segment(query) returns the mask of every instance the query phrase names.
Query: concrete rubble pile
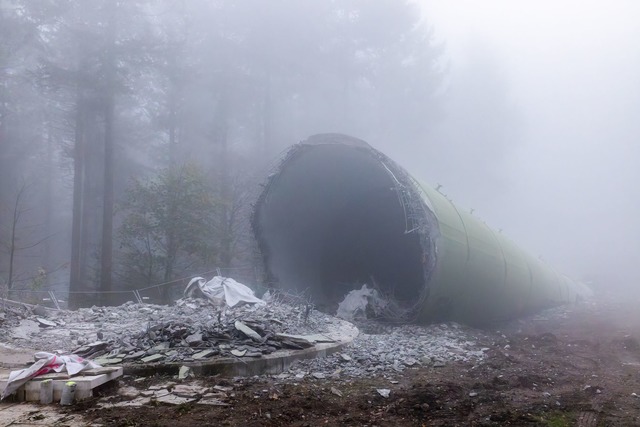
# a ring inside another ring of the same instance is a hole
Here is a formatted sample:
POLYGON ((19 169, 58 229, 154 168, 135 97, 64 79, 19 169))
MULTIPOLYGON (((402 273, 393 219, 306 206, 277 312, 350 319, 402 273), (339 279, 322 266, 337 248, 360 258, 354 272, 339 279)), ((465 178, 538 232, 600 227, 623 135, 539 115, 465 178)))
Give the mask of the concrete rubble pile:
MULTIPOLYGON (((281 349, 303 349, 313 346, 314 342, 299 335, 312 334, 317 337, 338 328, 342 321, 314 310, 306 304, 291 305, 275 300, 266 305, 240 305, 233 307, 215 306, 207 300, 195 298, 186 298, 177 301, 176 305, 164 306, 129 302, 117 307, 99 307, 85 308, 74 311, 48 311, 46 316, 25 314, 11 333, 4 331, 5 335, 14 345, 21 345, 46 351, 71 353, 94 360, 101 365, 114 365, 124 363, 181 362, 191 362, 217 357, 259 357, 281 349)), ((314 341, 323 342, 322 337, 314 341)), ((327 337, 326 342, 333 341, 327 337)))
POLYGON ((321 358, 298 361, 286 372, 277 376, 281 379, 294 378, 300 379, 309 376, 315 379, 349 377, 353 378, 379 376, 393 376, 406 370, 421 367, 442 367, 452 361, 465 361, 476 362, 485 358, 488 348, 482 346, 480 342, 491 342, 501 339, 499 335, 476 330, 453 323, 425 326, 405 325, 360 324, 362 331, 351 344, 340 352, 321 358), (365 333, 371 325, 375 328, 374 333, 365 333))
MULTIPOLYGON (((279 294, 267 299, 267 304, 240 304, 233 307, 217 304, 206 298, 184 298, 169 306, 128 302, 118 307, 91 307, 73 311, 18 307, 13 309, 9 328, 0 327, 3 340, 12 346, 33 348, 41 351, 71 353, 93 360, 103 366, 156 363, 189 363, 221 358, 244 360, 259 358, 279 350, 297 350, 309 348, 319 343, 332 343, 337 331, 344 331, 346 321, 317 311, 304 301, 279 294)), ((298 380, 307 376, 312 379, 347 377, 393 376, 406 370, 427 366, 438 367, 455 360, 476 361, 484 358, 486 349, 479 343, 495 341, 496 337, 489 333, 451 323, 424 326, 386 324, 362 318, 361 313, 351 320, 360 328, 360 334, 347 346, 327 357, 296 362, 278 377, 283 380, 298 380)))
POLYGON ((24 305, 10 305, 6 303, 0 303, 0 339, 5 340, 9 334, 12 328, 18 326, 21 320, 26 318, 33 314, 33 311, 24 305))

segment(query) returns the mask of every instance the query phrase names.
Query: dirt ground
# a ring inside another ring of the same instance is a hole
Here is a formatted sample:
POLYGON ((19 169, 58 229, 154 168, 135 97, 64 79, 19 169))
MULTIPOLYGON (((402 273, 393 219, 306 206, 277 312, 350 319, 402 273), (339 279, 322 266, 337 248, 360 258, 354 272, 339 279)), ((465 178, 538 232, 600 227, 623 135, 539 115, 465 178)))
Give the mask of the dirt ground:
MULTIPOLYGON (((232 385, 234 390, 225 401, 229 406, 208 406, 192 404, 173 406, 154 404, 137 407, 97 408, 98 398, 66 410, 83 416, 87 421, 112 426, 184 426, 207 425, 240 426, 345 426, 506 426, 640 426, 640 311, 637 297, 616 298, 608 295, 598 297, 598 303, 585 303, 568 309, 560 315, 534 317, 491 328, 490 341, 479 344, 489 348, 488 357, 480 362, 451 362, 442 367, 423 367, 405 371, 396 385, 383 378, 358 380, 305 378, 296 383, 279 381, 274 378, 256 378, 237 381, 219 378, 205 378, 207 385, 232 385), (391 390, 387 399, 375 391, 381 387, 391 390)), ((142 381, 129 378, 120 382, 141 389, 168 380, 161 377, 152 377, 142 381)), ((114 388, 103 391, 107 395, 116 393, 114 388)), ((114 395, 113 400, 125 399, 114 395)))

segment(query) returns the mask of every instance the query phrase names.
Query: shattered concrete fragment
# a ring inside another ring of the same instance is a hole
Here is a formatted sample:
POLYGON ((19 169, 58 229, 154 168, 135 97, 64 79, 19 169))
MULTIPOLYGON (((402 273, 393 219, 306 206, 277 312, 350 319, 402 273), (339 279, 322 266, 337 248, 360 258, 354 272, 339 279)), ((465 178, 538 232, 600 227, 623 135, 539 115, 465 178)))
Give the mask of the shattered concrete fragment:
POLYGON ((123 360, 125 361, 129 361, 133 360, 138 359, 145 355, 147 353, 144 351, 137 351, 130 354, 124 356, 123 360))
POLYGON ((174 405, 181 405, 189 403, 196 401, 196 398, 182 397, 170 394, 156 398, 156 402, 165 404, 174 405))
POLYGON ((142 358, 141 361, 144 363, 149 363, 156 362, 165 358, 166 357, 162 354, 152 354, 154 355, 147 356, 142 358))
POLYGON ((46 319, 38 317, 36 319, 41 327, 54 327, 58 325, 56 323, 46 319))
POLYGON ((324 343, 332 343, 336 341, 327 336, 322 334, 304 335, 298 335, 290 334, 280 333, 275 336, 279 338, 284 338, 288 340, 294 341, 294 342, 303 344, 324 343))
POLYGON ((165 382, 167 383, 157 385, 153 385, 148 388, 148 390, 153 390, 153 391, 169 389, 177 384, 174 382, 165 382))
POLYGON ((178 377, 178 379, 186 379, 191 373, 191 368, 187 366, 181 366, 179 370, 178 377))
POLYGON ((388 389, 376 389, 377 393, 384 398, 388 398, 390 394, 390 390, 388 389))
POLYGON ((256 341, 261 341, 262 337, 256 332, 241 321, 236 321, 235 324, 235 328, 239 331, 241 332, 248 337, 256 341))
POLYGON ((118 395, 130 398, 134 398, 140 395, 140 391, 134 387, 128 386, 123 386, 118 389, 118 395))
POLYGON ((340 357, 342 361, 347 362, 351 361, 353 359, 350 356, 343 353, 340 353, 340 357))
POLYGON ((201 333, 197 333, 187 336, 185 340, 188 345, 192 347, 195 347, 201 344, 202 342, 203 337, 201 333))
POLYGON ((170 348, 170 343, 168 342, 162 342, 152 347, 151 351, 161 351, 166 350, 170 348))
POLYGON ((191 397, 202 396, 207 392, 208 388, 206 387, 196 385, 178 384, 172 388, 171 393, 177 396, 184 397, 191 397))
POLYGON ((139 397, 131 400, 126 401, 114 402, 113 403, 109 402, 98 402, 97 407, 108 409, 106 408, 125 407, 138 407, 146 405, 150 403, 151 399, 147 397, 139 397))
POLYGON ((106 366, 111 365, 117 365, 122 363, 123 359, 121 358, 96 358, 98 359, 94 359, 94 362, 100 365, 106 366))
POLYGON ((404 363, 405 365, 410 367, 415 365, 417 362, 418 361, 413 358, 409 358, 404 361, 404 363))
POLYGON ((192 357, 194 360, 198 360, 206 358, 211 356, 215 354, 215 353, 213 350, 207 349, 193 355, 192 357))
POLYGON ((222 406, 229 406, 229 404, 224 402, 218 398, 214 397, 204 397, 197 401, 197 404, 201 405, 222 406))

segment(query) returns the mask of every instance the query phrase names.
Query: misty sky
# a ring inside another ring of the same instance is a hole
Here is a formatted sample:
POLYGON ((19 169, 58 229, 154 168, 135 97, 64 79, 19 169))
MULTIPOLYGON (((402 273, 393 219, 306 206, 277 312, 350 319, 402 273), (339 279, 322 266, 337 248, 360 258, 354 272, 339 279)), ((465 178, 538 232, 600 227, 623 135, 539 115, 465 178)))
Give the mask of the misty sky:
POLYGON ((493 228, 500 228, 522 246, 545 259, 562 271, 578 277, 596 277, 603 281, 630 283, 639 279, 637 264, 640 259, 640 204, 638 186, 640 177, 640 2, 632 1, 462 1, 420 0, 438 41, 444 42, 450 70, 447 119, 433 131, 433 140, 426 151, 428 170, 417 161, 397 159, 421 179, 444 185, 444 190, 460 207, 471 208, 493 228))

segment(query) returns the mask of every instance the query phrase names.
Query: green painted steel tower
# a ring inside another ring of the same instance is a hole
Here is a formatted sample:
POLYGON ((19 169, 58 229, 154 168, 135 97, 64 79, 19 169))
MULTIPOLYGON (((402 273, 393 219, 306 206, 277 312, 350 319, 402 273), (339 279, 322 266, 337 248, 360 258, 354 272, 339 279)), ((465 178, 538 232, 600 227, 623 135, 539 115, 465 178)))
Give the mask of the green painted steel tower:
POLYGON ((317 305, 331 311, 350 292, 366 284, 374 289, 389 303, 385 314, 390 320, 423 322, 453 320, 476 325, 510 319, 548 307, 575 301, 589 294, 587 287, 562 275, 541 261, 527 254, 500 233, 495 232, 483 222, 457 207, 437 190, 417 182, 400 166, 362 140, 339 134, 315 135, 292 147, 269 178, 255 206, 252 224, 269 284, 274 287, 308 294, 317 305))

